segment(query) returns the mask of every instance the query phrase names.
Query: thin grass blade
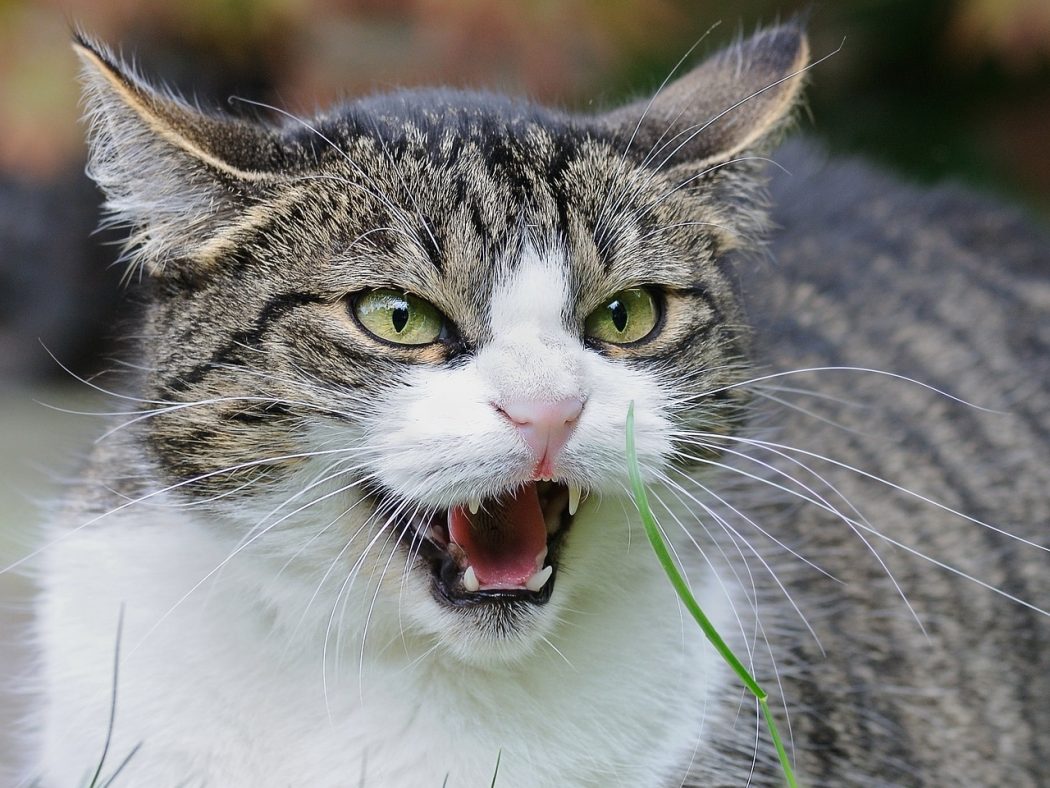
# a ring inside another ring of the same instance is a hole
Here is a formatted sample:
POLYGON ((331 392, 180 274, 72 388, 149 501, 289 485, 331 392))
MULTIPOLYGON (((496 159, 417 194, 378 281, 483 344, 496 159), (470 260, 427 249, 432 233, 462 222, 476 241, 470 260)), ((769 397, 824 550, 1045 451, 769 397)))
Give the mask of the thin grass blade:
POLYGON ((650 508, 636 453, 634 434, 634 405, 633 400, 628 409, 626 428, 626 451, 628 470, 633 496, 648 539, 657 558, 681 601, 697 623, 707 639, 748 689, 757 699, 771 736, 788 786, 799 788, 767 701, 768 696, 720 635, 701 608, 675 564, 650 508))

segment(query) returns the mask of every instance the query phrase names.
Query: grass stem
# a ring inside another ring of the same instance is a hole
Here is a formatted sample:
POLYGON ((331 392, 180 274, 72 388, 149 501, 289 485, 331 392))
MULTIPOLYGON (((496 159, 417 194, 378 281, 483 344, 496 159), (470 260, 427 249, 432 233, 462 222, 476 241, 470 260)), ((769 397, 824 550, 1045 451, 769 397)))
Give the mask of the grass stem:
POLYGON ((637 458, 634 435, 634 404, 632 400, 628 410, 626 426, 626 451, 629 477, 635 502, 647 536, 653 551, 681 601, 697 623, 707 639, 757 700, 767 725, 789 788, 799 788, 767 701, 768 695, 722 638, 701 608, 674 562, 666 542, 651 511, 637 458))

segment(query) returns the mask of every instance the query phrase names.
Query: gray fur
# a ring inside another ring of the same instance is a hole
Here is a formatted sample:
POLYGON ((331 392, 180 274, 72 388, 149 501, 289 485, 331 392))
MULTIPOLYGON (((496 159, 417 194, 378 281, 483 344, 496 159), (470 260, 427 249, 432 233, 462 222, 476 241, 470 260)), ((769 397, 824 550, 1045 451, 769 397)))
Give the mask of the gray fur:
MULTIPOLYGON (((787 25, 726 51, 657 98, 594 117, 572 116, 496 97, 443 91, 409 92, 363 100, 308 122, 260 128, 199 114, 146 86, 103 49, 81 38, 93 135, 92 167, 116 220, 131 225, 130 260, 145 269, 150 302, 141 337, 146 398, 175 404, 227 398, 149 418, 100 450, 90 475, 120 483, 124 495, 204 475, 182 491, 189 499, 252 494, 247 482, 278 478, 292 458, 216 473, 266 456, 286 457, 306 449, 303 425, 325 419, 354 420, 372 392, 395 384, 404 364, 450 364, 487 341, 483 319, 495 271, 513 248, 559 238, 570 253, 580 321, 610 291, 642 283, 665 287, 674 324, 648 345, 609 353, 668 374, 684 399, 710 391, 728 392, 681 406, 679 424, 721 436, 705 447, 680 446, 689 474, 718 460, 754 472, 732 436, 755 436, 823 455, 893 481, 971 517, 1045 544, 1050 520, 1047 382, 1050 378, 1050 292, 1044 263, 1050 240, 1014 214, 957 192, 918 193, 857 165, 828 165, 799 145, 776 154, 794 175, 775 177, 772 262, 739 254, 761 239, 766 223, 757 162, 790 115, 807 49, 799 29, 787 25), (425 293, 460 329, 457 344, 423 351, 377 345, 346 316, 345 296, 382 283, 425 293), (767 382, 803 386, 865 407, 738 383, 765 372, 829 365, 864 366, 909 376, 1011 415, 983 414, 914 385, 865 373, 825 372, 767 382), (351 413, 333 406, 333 390, 356 403, 351 413), (772 394, 816 412, 820 419, 773 401, 772 394), (744 401, 750 401, 750 426, 739 426, 744 401), (667 155, 648 155, 680 133, 667 155)), ((763 625, 776 658, 798 771, 806 785, 1039 785, 1047 783, 1050 677, 1047 616, 903 552, 868 532, 928 631, 926 638, 881 566, 846 524, 821 507, 737 476, 736 513, 709 496, 704 501, 741 531, 773 566, 819 636, 824 655, 767 573, 752 560, 763 625), (744 513, 781 541, 846 582, 837 585, 748 528, 744 513)), ((878 531, 1038 608, 1050 605, 1047 554, 842 468, 806 457, 878 531)), ((767 742, 757 744, 746 700, 736 729, 719 731, 693 769, 693 785, 777 785, 780 779, 767 742)), ((834 498, 815 478, 771 451, 747 451, 834 498)), ((754 656, 767 687, 780 689, 759 639, 754 656)), ((735 477, 711 471, 711 487, 735 477)), ((735 539, 713 537, 731 554, 735 539)), ((106 493, 87 508, 112 505, 106 493)))

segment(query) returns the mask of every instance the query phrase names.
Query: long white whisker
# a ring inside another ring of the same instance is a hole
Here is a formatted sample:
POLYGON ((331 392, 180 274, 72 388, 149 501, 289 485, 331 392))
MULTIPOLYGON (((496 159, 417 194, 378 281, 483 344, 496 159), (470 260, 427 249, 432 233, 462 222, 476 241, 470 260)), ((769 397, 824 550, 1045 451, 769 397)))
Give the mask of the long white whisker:
MULTIPOLYGON (((924 635, 926 631, 925 627, 904 591, 879 553, 861 533, 852 525, 856 522, 827 501, 824 497, 803 482, 780 469, 755 457, 723 447, 721 451, 740 457, 776 474, 797 485, 806 492, 802 493, 779 484, 770 479, 766 479, 730 465, 682 453, 685 458, 718 467, 747 477, 794 495, 831 513, 853 530, 884 571, 924 635)), ((836 488, 817 475, 832 491, 845 501, 850 508, 863 520, 863 517, 836 488)), ((704 445, 705 448, 719 448, 711 445, 704 445)))
POLYGON ((129 653, 129 657, 139 648, 166 619, 200 587, 249 546, 289 517, 314 505, 323 500, 345 492, 361 482, 355 481, 308 503, 303 506, 268 525, 249 539, 243 541, 221 561, 173 604, 150 628, 139 640, 129 653))
MULTIPOLYGON (((696 549, 711 571, 724 596, 728 601, 744 643, 748 650, 748 658, 752 657, 751 645, 748 639, 743 622, 735 605, 733 597, 722 578, 704 549, 697 542, 690 531, 664 501, 656 490, 650 489, 650 493, 654 499, 676 522, 696 549)), ((728 557, 718 540, 714 539, 706 525, 697 517, 698 523, 721 554, 740 587, 744 589, 744 584, 735 567, 728 557)), ((741 559, 750 578, 753 596, 748 598, 748 602, 757 618, 757 586, 741 550, 741 559)), ((661 473, 658 477, 677 499, 679 495, 674 488, 674 482, 661 473)), ((702 504, 697 502, 704 510, 718 522, 718 517, 702 504)), ((734 544, 740 552, 739 547, 734 540, 734 544)), ((724 524, 719 523, 724 528, 724 524)))
MULTIPOLYGON (((691 500, 717 518, 735 544, 738 539, 744 543, 773 580, 801 620, 823 654, 824 652, 820 639, 799 606, 771 566, 755 547, 723 518, 715 514, 712 510, 683 487, 668 479, 667 484, 672 484, 691 500)), ((677 471, 705 493, 711 496, 740 516, 747 522, 765 534, 751 519, 742 514, 718 495, 683 472, 677 471)), ((754 609, 757 621, 759 619, 757 607, 757 589, 754 609)), ((805 562, 820 571, 819 567, 799 556, 805 562)), ((785 547, 788 551, 797 556, 798 554, 785 547)), ((783 546, 779 541, 774 539, 777 544, 783 546)), ((831 577, 827 572, 822 573, 831 577)))
POLYGON ((737 441, 771 449, 773 448, 806 456, 823 461, 866 478, 921 501, 941 510, 1025 545, 1046 552, 1050 552, 1050 547, 1024 538, 992 524, 985 522, 893 482, 844 462, 816 453, 799 448, 756 439, 750 439, 735 437, 737 441))
POLYGON ((1010 413, 981 406, 955 396, 943 390, 914 378, 901 374, 873 368, 845 365, 847 366, 817 366, 800 368, 762 375, 681 398, 683 404, 712 397, 717 394, 762 382, 801 374, 821 372, 844 372, 873 374, 909 383, 920 387, 951 400, 982 412, 1009 417, 1010 413))
POLYGON ((300 452, 249 461, 192 477, 150 492, 144 495, 127 501, 72 528, 20 558, 0 569, 1 575, 23 565, 54 546, 63 542, 85 528, 135 505, 180 488, 221 475, 244 469, 268 465, 289 460, 304 459, 333 454, 346 453, 353 450, 345 449, 319 451, 300 452))
POLYGON ((848 433, 866 437, 872 437, 860 430, 847 426, 827 417, 821 415, 807 408, 788 401, 778 396, 767 391, 762 391, 755 389, 756 395, 802 414, 819 422, 824 423, 848 433))

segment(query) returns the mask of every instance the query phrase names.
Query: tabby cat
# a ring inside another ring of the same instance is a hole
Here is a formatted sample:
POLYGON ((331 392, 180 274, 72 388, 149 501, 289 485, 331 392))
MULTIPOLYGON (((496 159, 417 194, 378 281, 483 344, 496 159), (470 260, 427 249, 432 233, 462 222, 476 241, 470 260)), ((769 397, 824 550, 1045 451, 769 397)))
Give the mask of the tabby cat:
POLYGON ((78 35, 91 129, 91 169, 114 221, 130 228, 125 259, 145 303, 133 386, 40 552, 40 746, 26 775, 43 785, 188 786, 780 786, 784 777, 754 701, 686 616, 646 542, 627 484, 624 419, 633 402, 638 453, 657 517, 706 613, 764 685, 802 785, 1050 785, 1050 544, 1049 239, 1013 213, 957 191, 912 191, 856 163, 829 163, 802 142, 774 149, 797 104, 809 55, 803 31, 789 23, 728 47, 644 100, 602 114, 574 115, 494 95, 438 89, 374 95, 315 117, 263 124, 205 112, 148 84, 104 47, 78 35))

